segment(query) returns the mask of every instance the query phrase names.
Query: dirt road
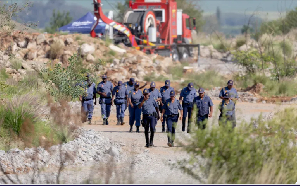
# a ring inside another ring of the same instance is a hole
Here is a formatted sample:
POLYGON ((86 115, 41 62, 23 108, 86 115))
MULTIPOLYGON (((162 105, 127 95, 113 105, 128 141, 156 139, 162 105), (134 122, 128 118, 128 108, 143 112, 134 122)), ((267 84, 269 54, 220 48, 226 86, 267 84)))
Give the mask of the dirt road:
MULTIPOLYGON (((177 169, 171 169, 170 163, 176 163, 177 160, 188 158, 188 154, 182 151, 182 148, 175 143, 175 147, 170 149, 167 145, 167 134, 161 132, 162 128, 160 120, 158 122, 154 142, 155 148, 145 148, 145 140, 143 127, 141 128, 140 133, 136 133, 134 128, 134 132, 130 133, 128 132, 129 128, 128 121, 128 111, 126 111, 126 116, 125 118, 126 124, 122 126, 117 126, 116 123, 115 108, 112 109, 112 113, 109 119, 109 125, 102 125, 102 120, 100 116, 100 106, 97 105, 94 111, 95 115, 93 118, 92 125, 85 125, 84 128, 88 129, 92 129, 97 131, 101 131, 104 136, 112 140, 123 144, 123 153, 129 153, 140 154, 141 158, 136 162, 133 174, 134 183, 146 183, 150 184, 159 183, 181 183, 179 184, 187 183, 199 183, 199 181, 195 180, 189 176, 177 169)), ((243 121, 249 122, 252 117, 256 118, 261 114, 265 116, 284 108, 291 106, 289 105, 266 104, 241 102, 237 104, 237 126, 243 121)), ((219 112, 217 108, 219 100, 213 100, 214 106, 214 117, 209 119, 209 126, 216 125, 219 112)), ((179 121, 176 132, 176 137, 178 141, 184 137, 189 137, 189 134, 181 132, 181 121, 179 121)))

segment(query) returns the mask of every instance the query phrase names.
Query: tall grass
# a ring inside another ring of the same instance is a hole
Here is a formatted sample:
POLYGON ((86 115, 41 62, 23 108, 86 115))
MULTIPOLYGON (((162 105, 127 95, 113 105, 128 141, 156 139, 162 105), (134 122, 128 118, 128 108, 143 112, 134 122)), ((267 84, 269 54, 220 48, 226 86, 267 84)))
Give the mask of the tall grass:
POLYGON ((22 63, 19 59, 15 58, 14 58, 10 60, 12 68, 16 70, 18 70, 22 68, 22 63))
POLYGON ((191 139, 185 139, 188 145, 184 146, 184 150, 190 154, 190 158, 186 160, 177 162, 181 169, 196 179, 203 181, 201 176, 199 170, 203 170, 205 177, 207 183, 213 184, 217 183, 222 184, 275 184, 288 184, 295 183, 297 178, 296 174, 297 172, 297 160, 296 156, 297 148, 296 143, 297 119, 296 108, 289 108, 279 112, 271 120, 263 120, 261 116, 257 121, 258 127, 254 128, 250 123, 244 123, 232 130, 230 126, 222 127, 214 126, 204 130, 193 130, 191 139))

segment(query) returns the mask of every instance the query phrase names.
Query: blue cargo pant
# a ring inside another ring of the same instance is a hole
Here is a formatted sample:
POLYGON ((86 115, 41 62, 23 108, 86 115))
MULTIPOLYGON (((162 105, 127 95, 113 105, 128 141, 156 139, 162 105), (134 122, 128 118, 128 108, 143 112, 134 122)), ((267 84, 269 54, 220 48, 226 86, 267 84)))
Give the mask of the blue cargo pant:
POLYGON ((124 118, 125 115, 126 103, 125 99, 115 99, 115 103, 117 112, 117 118, 124 118))
POLYGON ((178 116, 180 115, 167 115, 166 118, 167 127, 168 131, 168 142, 173 143, 175 139, 175 132, 178 120, 178 116))
POLYGON ((192 108, 193 104, 192 103, 186 104, 188 103, 183 103, 183 110, 182 125, 182 131, 185 131, 186 122, 186 118, 188 115, 188 124, 187 131, 189 131, 189 129, 191 121, 192 108))
POLYGON ((99 103, 101 106, 101 114, 103 119, 109 118, 111 109, 111 100, 112 102, 111 98, 101 98, 100 100, 99 98, 99 103))
POLYGON ((197 116, 197 121, 198 129, 205 129, 206 127, 206 126, 208 119, 208 114, 201 116, 197 116))
POLYGON ((133 126, 135 121, 135 125, 138 127, 140 126, 141 114, 141 110, 142 109, 138 108, 138 105, 134 105, 133 109, 129 104, 129 122, 130 126, 133 126))
POLYGON ((87 101, 83 101, 83 105, 82 105, 85 112, 87 112, 88 116, 87 117, 88 119, 92 119, 93 114, 94 106, 93 100, 89 100, 87 101))
POLYGON ((145 130, 144 133, 145 133, 146 145, 150 143, 151 144, 153 144, 153 140, 154 136, 156 123, 157 119, 153 116, 145 115, 143 115, 143 121, 144 125, 143 125, 145 130), (150 137, 150 142, 149 139, 149 127, 150 129, 151 134, 150 137))

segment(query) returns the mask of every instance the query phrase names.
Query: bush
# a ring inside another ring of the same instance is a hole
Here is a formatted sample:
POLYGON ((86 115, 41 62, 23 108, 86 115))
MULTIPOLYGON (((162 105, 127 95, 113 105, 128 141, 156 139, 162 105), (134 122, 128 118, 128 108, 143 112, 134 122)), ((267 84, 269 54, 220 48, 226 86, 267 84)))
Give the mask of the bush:
POLYGON ((116 52, 114 50, 110 50, 108 53, 109 55, 114 56, 116 55, 116 52))
POLYGON ((150 82, 155 81, 164 81, 168 79, 167 77, 161 76, 163 75, 156 76, 152 73, 153 74, 149 74, 145 76, 144 77, 144 81, 150 82))
POLYGON ((188 74, 187 79, 182 84, 181 82, 182 87, 186 87, 189 82, 193 82, 195 86, 195 88, 198 87, 198 88, 201 87, 205 89, 210 89, 214 87, 219 87, 223 85, 224 85, 224 77, 220 76, 219 73, 213 70, 210 70, 200 74, 196 73, 188 74))
POLYGON ((256 122, 258 128, 254 128, 251 124, 244 124, 232 130, 230 126, 222 127, 213 126, 212 129, 201 130, 193 131, 191 140, 187 140, 188 145, 183 147, 190 155, 190 159, 181 161, 178 163, 182 170, 200 181, 201 176, 199 170, 203 170, 208 183, 245 184, 288 184, 295 183, 297 178, 296 176, 297 168, 296 164, 297 160, 296 154, 297 150, 296 142, 297 120, 296 108, 289 108, 276 114, 273 119, 265 121, 260 117, 256 122))
POLYGON ((76 41, 81 40, 81 36, 76 36, 75 39, 76 41))
POLYGON ((64 46, 60 43, 56 41, 50 45, 50 59, 55 59, 59 58, 62 54, 63 52, 63 48, 64 46))
POLYGON ((291 44, 287 41, 286 40, 281 42, 279 43, 281 44, 279 44, 282 50, 282 52, 285 56, 289 57, 292 57, 293 51, 291 44))
POLYGON ((242 37, 244 38, 238 38, 236 41, 236 48, 238 48, 244 45, 245 43, 246 45, 246 38, 242 37))
POLYGON ((15 58, 14 58, 10 60, 12 68, 16 70, 18 70, 22 68, 22 63, 19 59, 15 58))

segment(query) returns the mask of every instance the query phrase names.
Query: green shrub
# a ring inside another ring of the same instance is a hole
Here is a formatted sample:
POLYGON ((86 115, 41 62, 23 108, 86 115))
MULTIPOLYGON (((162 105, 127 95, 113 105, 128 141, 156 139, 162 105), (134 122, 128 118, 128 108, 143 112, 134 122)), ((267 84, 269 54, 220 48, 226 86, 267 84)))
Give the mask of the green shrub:
POLYGON ((110 50, 108 53, 109 55, 114 56, 116 55, 116 52, 114 50, 110 50))
POLYGON ((246 45, 246 38, 242 37, 244 38, 238 38, 236 41, 236 48, 238 48, 244 45, 245 43, 246 45))
POLYGON ((10 77, 9 76, 6 72, 5 68, 1 68, 3 69, 0 69, 0 80, 6 81, 4 80, 6 80, 10 77))
POLYGON ((155 81, 164 81, 168 79, 168 78, 161 75, 157 76, 157 77, 152 73, 153 74, 149 74, 145 76, 144 77, 144 81, 150 82, 155 81))
POLYGON ((201 87, 206 89, 210 89, 214 87, 219 87, 224 85, 224 77, 223 77, 217 72, 213 70, 210 70, 203 73, 192 73, 187 75, 187 80, 186 80, 182 83, 181 84, 182 87, 186 87, 189 82, 193 82, 195 86, 195 89, 197 86, 197 88, 201 87))
POLYGON ((18 59, 17 58, 13 58, 10 60, 12 68, 16 70, 18 70, 22 68, 22 62, 18 59))
POLYGON ((285 56, 292 57, 293 51, 291 44, 287 41, 282 41, 281 43, 280 41, 280 46, 282 50, 282 52, 285 56))
POLYGON ((200 174, 204 173, 207 183, 213 184, 218 183, 225 184, 291 184, 296 182, 297 165, 297 159, 296 155, 297 151, 297 141, 295 132, 297 131, 297 116, 295 108, 290 108, 275 114, 273 119, 263 121, 261 116, 256 122, 258 128, 254 128, 251 123, 246 123, 239 126, 232 130, 230 126, 224 127, 214 126, 210 129, 192 131, 192 139, 186 139, 184 150, 190 154, 190 159, 179 161, 178 164, 181 169, 196 179, 202 182, 200 174))
POLYGON ((26 87, 28 89, 37 89, 39 88, 39 84, 38 77, 39 77, 37 73, 35 72, 27 72, 26 77, 25 75, 24 79, 19 82, 20 85, 26 87))
POLYGON ((76 41, 81 40, 81 36, 76 36, 75 39, 76 41))

